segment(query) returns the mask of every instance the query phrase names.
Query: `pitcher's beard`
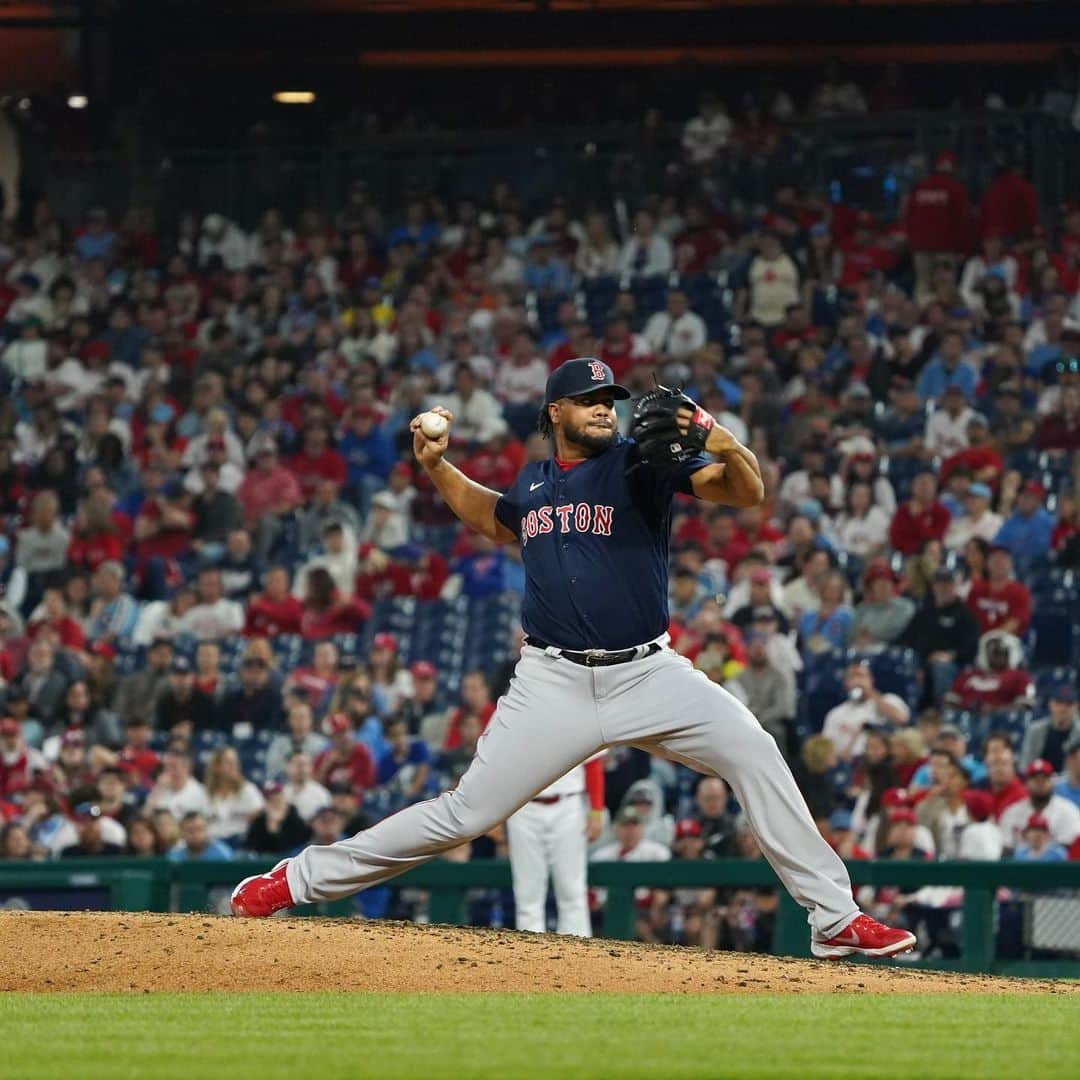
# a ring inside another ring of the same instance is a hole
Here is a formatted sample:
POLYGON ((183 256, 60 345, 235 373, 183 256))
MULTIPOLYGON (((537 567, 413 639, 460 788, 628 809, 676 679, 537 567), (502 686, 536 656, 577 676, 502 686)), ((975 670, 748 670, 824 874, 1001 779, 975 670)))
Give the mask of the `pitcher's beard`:
POLYGON ((610 447, 616 435, 616 429, 612 429, 605 435, 600 435, 589 431, 585 428, 572 428, 564 425, 563 434, 566 441, 592 454, 599 453, 610 447))

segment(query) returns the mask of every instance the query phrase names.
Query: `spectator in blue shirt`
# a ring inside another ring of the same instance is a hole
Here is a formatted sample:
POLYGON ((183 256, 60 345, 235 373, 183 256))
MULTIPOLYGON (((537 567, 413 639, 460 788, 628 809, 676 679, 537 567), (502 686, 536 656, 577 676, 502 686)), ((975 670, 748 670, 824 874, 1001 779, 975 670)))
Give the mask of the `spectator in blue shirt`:
POLYGON ((196 811, 185 814, 180 823, 180 840, 167 854, 168 860, 174 862, 209 861, 228 861, 234 858, 233 850, 223 840, 210 840, 207 822, 203 814, 196 811))
POLYGON ((505 551, 483 536, 476 534, 471 537, 473 551, 455 559, 451 564, 451 573, 459 577, 461 594, 473 598, 501 595, 508 590, 507 579, 508 556, 505 551))
POLYGON ((406 209, 406 218, 405 222, 391 230, 387 238, 387 248, 393 248, 403 241, 411 242, 420 248, 431 247, 439 238, 439 226, 428 219, 427 209, 423 200, 415 199, 410 202, 406 209))
POLYGON ((917 389, 923 400, 939 398, 949 386, 958 386, 969 403, 974 400, 977 381, 974 369, 963 360, 964 348, 964 336, 958 331, 950 330, 943 335, 938 352, 923 369, 918 378, 917 389))
POLYGON ((1047 492, 1041 483, 1034 479, 1024 482, 1017 497, 1016 509, 1000 528, 994 540, 995 544, 1007 548, 1016 559, 1026 561, 1045 556, 1050 552, 1050 540, 1055 521, 1042 504, 1047 492))
POLYGON ((391 437, 377 424, 377 412, 369 405, 360 405, 353 410, 345 433, 339 443, 339 451, 344 457, 348 468, 347 483, 350 496, 364 513, 373 494, 385 487, 390 472, 398 458, 391 437))
POLYGON ((1065 747, 1065 757, 1064 770, 1062 775, 1055 785, 1055 793, 1071 801, 1080 809, 1080 737, 1073 737, 1065 747))
POLYGON ((1046 817, 1039 813, 1032 813, 1028 819, 1022 834, 1022 844, 1014 851, 1014 859, 1018 861, 1045 862, 1062 862, 1068 860, 1068 854, 1063 846, 1051 840, 1049 823, 1046 817))
POLYGON ((86 226, 83 232, 76 240, 74 246, 79 258, 86 262, 96 259, 109 259, 116 244, 117 236, 109 226, 107 212, 101 208, 96 208, 89 211, 86 226))
POLYGON ((573 283, 571 272, 565 263, 555 255, 550 238, 542 233, 530 239, 529 252, 524 272, 524 281, 527 289, 546 294, 554 294, 568 291, 573 283))
POLYGON ((388 720, 385 726, 386 750, 379 756, 376 773, 376 783, 386 804, 387 812, 394 812, 426 796, 430 785, 432 756, 426 741, 409 735, 407 719, 403 716, 395 716, 388 720))

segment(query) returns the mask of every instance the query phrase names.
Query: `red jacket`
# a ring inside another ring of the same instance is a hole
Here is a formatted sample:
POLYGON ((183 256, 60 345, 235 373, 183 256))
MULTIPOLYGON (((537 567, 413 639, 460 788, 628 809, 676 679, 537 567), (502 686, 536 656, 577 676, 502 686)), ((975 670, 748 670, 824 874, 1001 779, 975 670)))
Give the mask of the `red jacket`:
POLYGON ((986 580, 977 580, 972 582, 967 601, 979 624, 981 634, 1001 628, 1007 619, 1014 618, 1018 621, 1017 628, 1012 632, 1021 637, 1027 630, 1030 623, 1032 604, 1030 590, 1020 582, 1010 581, 995 589, 986 580))
POLYGON ((313 457, 302 449, 288 463, 300 486, 305 501, 310 498, 321 479, 332 479, 340 487, 344 486, 347 476, 347 466, 344 458, 340 452, 332 448, 326 448, 318 457, 313 457))
POLYGON ((1008 171, 998 176, 989 186, 983 196, 979 208, 979 231, 981 237, 995 234, 1016 240, 1028 238, 1038 223, 1038 205, 1034 186, 1014 171, 1008 171))
POLYGON ((264 596, 255 597, 249 604, 246 614, 244 634, 250 637, 258 636, 273 637, 285 634, 300 634, 304 610, 301 601, 294 596, 288 594, 283 600, 275 602, 264 596))
POLYGON ((992 709, 1006 709, 1030 696, 1034 685, 1026 672, 1016 669, 1009 669, 997 672, 972 668, 960 673, 950 688, 949 696, 955 699, 961 708, 974 709, 986 707, 992 709))
POLYGON ((314 765, 314 773, 319 782, 328 787, 340 783, 349 783, 358 795, 375 785, 375 767, 371 753, 363 743, 356 743, 351 750, 350 755, 346 760, 341 760, 332 748, 324 751, 315 758, 314 765))
POLYGON ((77 532, 72 534, 67 553, 68 561, 72 566, 94 572, 104 561, 121 561, 126 547, 125 539, 115 532, 81 534, 77 532))
POLYGON ((948 527, 950 519, 949 510, 937 501, 925 510, 914 512, 910 502, 904 502, 897 508, 890 527, 890 542, 893 548, 905 555, 917 555, 924 542, 930 539, 942 540, 948 527))
POLYGON ((944 486, 956 468, 962 465, 970 468, 974 474, 978 474, 988 467, 994 469, 996 475, 988 481, 996 486, 1004 469, 1004 462, 1000 454, 991 448, 985 447, 971 447, 953 454, 942 463, 939 479, 940 484, 944 486))
POLYGON ((943 173, 935 173, 916 183, 909 195, 905 217, 905 226, 909 247, 916 252, 949 252, 964 253, 969 249, 972 230, 970 201, 965 186, 953 177, 943 173))

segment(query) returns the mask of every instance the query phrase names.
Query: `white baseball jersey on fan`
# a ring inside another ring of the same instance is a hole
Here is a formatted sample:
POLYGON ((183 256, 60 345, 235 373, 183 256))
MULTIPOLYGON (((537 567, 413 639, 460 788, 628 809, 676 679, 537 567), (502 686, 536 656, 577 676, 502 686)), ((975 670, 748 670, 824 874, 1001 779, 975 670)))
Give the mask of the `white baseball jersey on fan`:
POLYGON ((548 786, 508 819, 506 824, 514 892, 517 930, 546 932, 545 911, 549 877, 554 889, 557 908, 557 933, 591 937, 587 887, 587 842, 586 831, 588 803, 584 765, 579 765, 548 786))

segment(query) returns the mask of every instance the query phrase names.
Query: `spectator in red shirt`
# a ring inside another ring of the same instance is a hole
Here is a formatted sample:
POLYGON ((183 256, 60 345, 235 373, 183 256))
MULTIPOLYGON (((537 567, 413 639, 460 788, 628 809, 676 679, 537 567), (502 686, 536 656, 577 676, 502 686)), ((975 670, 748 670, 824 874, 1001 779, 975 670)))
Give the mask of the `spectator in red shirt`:
POLYGON ((1080 448, 1080 387, 1070 384, 1061 389, 1059 408, 1044 417, 1040 423, 1036 433, 1036 441, 1039 447, 1045 450, 1074 452, 1080 448))
POLYGON ((54 587, 44 589, 41 618, 31 619, 27 627, 27 636, 31 641, 43 630, 50 630, 54 632, 62 648, 79 652, 85 647, 85 634, 79 623, 69 615, 65 598, 61 589, 54 587))
POLYGON ((132 715, 126 723, 126 743, 116 754, 115 765, 127 772, 135 786, 147 790, 152 788, 161 766, 161 758, 150 746, 152 728, 148 718, 142 715, 132 715))
POLYGON ((313 423, 304 429, 302 449, 289 461, 289 467, 297 479, 305 502, 312 496, 319 482, 325 479, 334 481, 340 489, 344 487, 348 470, 345 460, 341 453, 331 445, 330 431, 324 423, 313 423))
POLYGON ((940 474, 940 484, 946 485, 954 470, 959 466, 968 467, 974 480, 987 485, 996 490, 1004 469, 1004 461, 991 440, 988 419, 982 413, 972 413, 967 423, 968 447, 953 454, 942 463, 940 474))
POLYGON ((29 788, 38 777, 46 777, 49 772, 49 764, 40 752, 28 746, 23 738, 21 725, 18 720, 8 716, 0 719, 0 798, 8 800, 19 796, 29 788))
POLYGON ((307 699, 316 713, 320 713, 323 703, 329 700, 340 679, 340 673, 338 667, 338 649, 332 641, 321 641, 314 646, 311 665, 300 667, 293 670, 284 683, 284 689, 288 690, 295 686, 303 687, 307 694, 307 699))
POLYGON ((286 634, 300 634, 304 610, 301 601, 291 593, 288 570, 281 566, 269 568, 263 576, 263 591, 252 598, 247 608, 244 633, 249 637, 275 637, 286 634))
POLYGON ((303 501, 302 491, 294 473, 279 461, 277 447, 272 438, 268 436, 259 440, 250 452, 254 467, 249 469, 236 494, 242 506, 247 526, 254 533, 256 554, 261 561, 266 559, 281 531, 284 519, 290 516, 303 501))
POLYGON ((986 740, 983 751, 983 760, 987 770, 987 779, 984 786, 990 798, 992 809, 992 816, 995 821, 999 820, 1002 812, 1010 806, 1027 798, 1028 794, 1026 786, 1016 773, 1014 752, 1009 735, 1002 733, 992 733, 986 740))
POLYGON ((180 580, 177 560, 189 552, 192 533, 195 525, 195 516, 188 507, 186 493, 177 481, 168 481, 159 492, 148 494, 136 516, 134 524, 134 547, 141 584, 141 597, 150 601, 164 597, 170 585, 178 584, 180 580))
POLYGON ((1034 186, 1020 175, 1016 168, 1007 161, 1003 161, 997 176, 986 189, 979 206, 979 233, 981 237, 996 234, 1007 237, 1014 242, 1029 239, 1038 223, 1038 202, 1034 186))
POLYGON ((630 324, 626 316, 618 312, 614 312, 608 317, 597 355, 600 359, 611 367, 617 381, 625 380, 633 368, 639 364, 652 364, 652 359, 648 346, 642 337, 631 332, 630 324))
POLYGON ((375 785, 375 767, 371 753, 363 743, 357 741, 354 726, 350 717, 344 713, 335 713, 328 718, 327 729, 331 739, 330 747, 318 755, 314 762, 314 773, 317 780, 328 788, 338 784, 348 784, 357 795, 361 795, 375 785))
POLYGON ((477 449, 460 464, 461 471, 471 479, 484 486, 497 491, 505 491, 509 489, 524 463, 524 449, 521 443, 512 437, 505 421, 500 420, 481 433, 488 436, 485 441, 478 440, 477 449))
POLYGON ((936 265, 943 260, 954 266, 958 258, 968 250, 971 239, 971 209, 967 188, 953 176, 957 161, 954 152, 944 151, 937 156, 933 173, 915 184, 908 196, 904 220, 909 246, 913 253, 916 273, 916 301, 923 304, 932 292, 932 277, 936 265))
POLYGON ((987 559, 986 579, 973 581, 966 601, 978 620, 981 633, 999 630, 1019 637, 1026 633, 1030 623, 1032 604, 1031 593, 1027 586, 1014 579, 1012 557, 1008 548, 999 545, 992 547, 987 559))
POLYGON ((595 355, 596 342, 588 322, 583 319, 577 319, 567 327, 567 339, 555 345, 550 351, 547 358, 549 370, 553 371, 567 360, 585 356, 595 355))
POLYGON ((937 500, 937 482, 933 472, 925 471, 916 476, 912 485, 911 498, 897 508, 890 527, 890 543, 895 550, 905 555, 917 555, 927 540, 943 540, 950 518, 949 510, 937 500))
POLYGON ((83 500, 72 530, 67 556, 69 564, 74 568, 95 571, 104 561, 122 561, 126 544, 126 540, 119 529, 112 510, 112 497, 106 489, 100 489, 93 492, 83 500))
POLYGON ((443 746, 444 751, 457 749, 461 744, 461 729, 464 718, 470 716, 479 719, 481 730, 485 730, 495 710, 495 703, 491 701, 489 688, 486 675, 481 671, 470 671, 463 676, 460 691, 462 704, 451 713, 443 746))
POLYGON ((323 567, 315 567, 308 572, 301 624, 301 634, 307 640, 321 640, 332 637, 337 634, 358 632, 372 612, 366 603, 359 600, 342 601, 329 572, 323 567))
POLYGON ((1018 637, 1002 632, 992 632, 981 639, 975 666, 959 674, 945 697, 946 703, 963 708, 987 712, 1028 706, 1033 702, 1034 688, 1029 674, 1020 668, 1022 649, 1018 637))

